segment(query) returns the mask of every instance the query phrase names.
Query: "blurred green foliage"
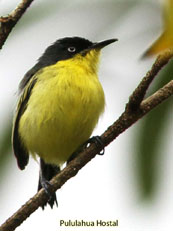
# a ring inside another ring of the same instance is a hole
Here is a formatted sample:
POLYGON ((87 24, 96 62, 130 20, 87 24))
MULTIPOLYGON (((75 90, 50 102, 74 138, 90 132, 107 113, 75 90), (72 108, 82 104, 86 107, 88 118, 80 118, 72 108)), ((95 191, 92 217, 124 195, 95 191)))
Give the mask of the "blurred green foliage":
POLYGON ((7 166, 12 157, 12 154, 10 154, 11 150, 11 134, 12 124, 12 120, 8 120, 4 128, 1 132, 0 141, 0 184, 3 179, 3 177, 8 169, 7 166))
MULTIPOLYGON (((135 152, 137 163, 136 162, 137 170, 136 176, 138 177, 141 193, 142 199, 152 199, 155 194, 155 190, 157 186, 159 174, 158 173, 159 170, 157 165, 158 161, 161 157, 160 149, 163 145, 165 140, 166 129, 170 121, 168 120, 169 114, 173 106, 173 102, 172 97, 161 104, 153 110, 146 116, 142 120, 141 126, 138 129, 137 134, 135 134, 134 141, 135 152)), ((153 86, 148 94, 152 94, 171 80, 172 80, 173 70, 173 61, 170 61, 168 65, 159 73, 152 85, 153 86)))

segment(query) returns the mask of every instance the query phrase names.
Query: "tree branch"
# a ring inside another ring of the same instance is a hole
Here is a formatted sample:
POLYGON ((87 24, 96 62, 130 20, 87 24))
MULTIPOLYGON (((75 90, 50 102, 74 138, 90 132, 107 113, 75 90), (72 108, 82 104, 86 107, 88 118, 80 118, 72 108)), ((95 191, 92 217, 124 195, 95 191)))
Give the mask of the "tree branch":
MULTIPOLYGON (((173 80, 171 81, 145 100, 143 100, 147 89, 154 78, 161 69, 173 56, 172 49, 159 56, 156 60, 151 69, 142 80, 141 82, 131 95, 129 101, 126 106, 125 110, 119 118, 119 119, 112 124, 101 136, 104 146, 106 146, 119 136, 123 132, 127 129, 146 114, 168 98, 173 95, 173 80)), ((80 169, 84 166, 101 151, 101 147, 97 147, 96 145, 92 143, 73 160, 69 163, 67 167, 65 168, 57 175, 51 180, 52 188, 54 192, 58 189, 62 187, 65 182, 77 174, 80 169)), ((43 204, 48 200, 47 195, 42 188, 38 193, 27 202, 0 227, 0 231, 13 231, 17 227, 33 213, 39 206, 43 204)))
POLYGON ((33 1, 34 0, 23 0, 13 12, 6 17, 0 17, 0 49, 1 49, 10 33, 16 24, 33 1))
POLYGON ((140 104, 144 98, 145 94, 151 83, 163 66, 166 65, 172 56, 173 50, 170 50, 166 51, 161 55, 158 56, 150 71, 148 71, 148 72, 136 89, 134 91, 130 97, 130 99, 128 105, 129 109, 131 108, 132 110, 139 107, 140 104))

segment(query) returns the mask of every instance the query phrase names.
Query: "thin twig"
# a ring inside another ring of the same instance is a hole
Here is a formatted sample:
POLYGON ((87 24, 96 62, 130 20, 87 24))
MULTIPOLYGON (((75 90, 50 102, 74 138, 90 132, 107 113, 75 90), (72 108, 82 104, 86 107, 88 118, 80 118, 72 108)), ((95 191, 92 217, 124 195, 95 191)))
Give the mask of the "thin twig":
MULTIPOLYGON (((171 81, 151 96, 141 102, 135 110, 131 110, 129 106, 131 104, 131 100, 138 102, 138 99, 144 97, 144 93, 147 90, 141 90, 140 86, 146 86, 141 88, 147 89, 151 82, 151 81, 158 72, 169 60, 173 55, 170 50, 170 53, 164 54, 164 58, 160 56, 156 61, 153 66, 150 72, 148 72, 136 89, 130 98, 125 110, 116 122, 107 129, 101 136, 104 146, 106 146, 110 143, 123 132, 127 129, 146 114, 158 105, 168 98, 173 95, 173 81, 171 81), (153 73, 153 67, 155 71, 153 73)), ((66 168, 65 168, 57 175, 51 180, 52 188, 54 192, 58 189, 62 187, 65 182, 77 174, 80 169, 84 166, 101 151, 101 147, 96 146, 95 144, 91 144, 90 146, 83 151, 73 160, 69 164, 66 168)), ((39 206, 43 204, 48 200, 47 195, 43 189, 27 202, 0 227, 0 231, 13 231, 17 227, 33 213, 39 206)))
POLYGON ((104 141, 105 146, 107 145, 115 139, 123 132, 146 114, 158 105, 168 98, 173 95, 173 81, 170 81, 170 82, 160 89, 155 93, 153 95, 142 101, 137 110, 133 111, 131 110, 127 110, 130 108, 126 107, 126 109, 122 114, 117 121, 106 130, 101 137, 104 141))
POLYGON ((0 17, 0 49, 1 49, 5 42, 8 36, 16 24, 22 16, 26 10, 34 0, 23 0, 13 12, 6 17, 0 17))
POLYGON ((129 102, 127 106, 129 109, 133 110, 137 109, 144 98, 145 94, 151 83, 163 66, 165 66, 173 56, 173 50, 169 49, 171 50, 169 50, 165 52, 161 55, 158 56, 156 60, 151 69, 142 80, 141 82, 135 90, 130 97, 129 102))

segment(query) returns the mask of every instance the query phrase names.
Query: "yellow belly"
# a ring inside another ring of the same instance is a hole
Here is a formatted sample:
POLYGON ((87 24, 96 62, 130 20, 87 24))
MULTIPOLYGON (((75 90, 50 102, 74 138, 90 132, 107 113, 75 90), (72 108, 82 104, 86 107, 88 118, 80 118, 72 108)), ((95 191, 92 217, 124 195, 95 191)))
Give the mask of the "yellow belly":
POLYGON ((104 94, 101 86, 98 80, 97 75, 82 68, 69 66, 64 68, 62 61, 61 65, 57 64, 48 68, 44 68, 44 71, 39 74, 38 79, 33 89, 27 105, 27 108, 21 118, 19 125, 19 133, 23 142, 26 147, 33 155, 38 154, 45 162, 60 165, 64 163, 77 148, 89 138, 98 121, 100 115, 104 109, 104 94))

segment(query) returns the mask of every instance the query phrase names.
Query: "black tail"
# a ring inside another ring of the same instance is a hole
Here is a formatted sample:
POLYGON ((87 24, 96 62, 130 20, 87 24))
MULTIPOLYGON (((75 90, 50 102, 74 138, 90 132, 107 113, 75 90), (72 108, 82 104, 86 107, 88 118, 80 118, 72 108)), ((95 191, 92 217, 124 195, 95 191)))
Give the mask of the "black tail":
POLYGON ((57 207, 58 205, 56 195, 55 193, 52 194, 49 189, 50 189, 51 186, 49 182, 59 171, 60 173, 60 168, 57 166, 49 164, 46 164, 41 158, 40 161, 40 172, 39 176, 38 191, 42 188, 44 188, 47 193, 50 197, 49 201, 42 205, 42 210, 48 203, 52 209, 54 207, 52 206, 56 203, 57 207))

